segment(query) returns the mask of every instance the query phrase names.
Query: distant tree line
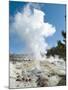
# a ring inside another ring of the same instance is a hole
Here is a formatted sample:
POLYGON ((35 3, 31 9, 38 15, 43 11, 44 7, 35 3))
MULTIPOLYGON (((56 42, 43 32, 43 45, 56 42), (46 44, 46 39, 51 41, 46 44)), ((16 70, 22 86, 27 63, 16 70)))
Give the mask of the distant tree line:
POLYGON ((60 40, 57 42, 57 46, 56 47, 52 47, 52 48, 47 50, 47 55, 46 53, 47 57, 52 56, 58 55, 59 57, 64 59, 65 61, 66 59, 66 32, 62 31, 63 41, 62 43, 60 40))

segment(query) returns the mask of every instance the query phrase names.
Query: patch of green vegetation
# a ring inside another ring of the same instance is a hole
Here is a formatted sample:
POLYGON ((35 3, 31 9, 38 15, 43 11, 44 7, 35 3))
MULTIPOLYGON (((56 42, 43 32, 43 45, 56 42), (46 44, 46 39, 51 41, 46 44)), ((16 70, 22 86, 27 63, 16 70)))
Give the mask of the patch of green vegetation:
POLYGON ((62 59, 66 60, 66 32, 62 31, 63 40, 63 44, 60 40, 57 42, 57 46, 52 48, 48 50, 47 49, 47 54, 46 55, 48 56, 46 57, 58 55, 60 59, 61 58, 64 58, 62 59))
POLYGON ((62 76, 62 78, 58 84, 57 86, 65 86, 66 84, 66 76, 62 76))

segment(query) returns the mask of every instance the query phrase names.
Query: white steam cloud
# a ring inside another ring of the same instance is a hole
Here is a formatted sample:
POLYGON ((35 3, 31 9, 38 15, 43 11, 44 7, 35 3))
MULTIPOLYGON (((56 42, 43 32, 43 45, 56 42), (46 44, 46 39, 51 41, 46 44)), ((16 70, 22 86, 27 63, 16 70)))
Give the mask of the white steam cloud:
POLYGON ((12 24, 12 28, 10 29, 13 29, 20 37, 24 42, 25 40, 26 46, 26 48, 25 49, 27 53, 28 53, 28 52, 33 54, 34 58, 37 59, 41 60, 42 58, 41 53, 46 53, 46 49, 48 48, 48 44, 46 43, 45 38, 46 38, 53 35, 54 34, 56 30, 54 26, 53 25, 46 22, 44 22, 44 17, 45 13, 42 11, 38 9, 34 8, 33 7, 33 12, 31 8, 30 9, 30 4, 27 4, 22 11, 23 12, 17 12, 17 13, 14 18, 14 22, 12 24))

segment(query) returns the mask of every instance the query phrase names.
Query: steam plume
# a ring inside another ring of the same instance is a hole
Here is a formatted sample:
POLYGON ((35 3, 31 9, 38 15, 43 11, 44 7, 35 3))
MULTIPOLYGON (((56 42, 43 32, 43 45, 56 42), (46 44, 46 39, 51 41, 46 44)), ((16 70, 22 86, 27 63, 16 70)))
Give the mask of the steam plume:
POLYGON ((39 60, 43 59, 41 55, 41 53, 46 53, 46 49, 48 48, 48 45, 45 40, 47 37, 52 36, 55 32, 56 31, 55 27, 51 24, 47 23, 49 22, 44 22, 44 17, 45 13, 41 10, 34 8, 32 9, 34 10, 31 9, 30 4, 27 4, 21 12, 17 12, 17 13, 14 18, 14 22, 12 24, 12 28, 20 37, 24 42, 25 40, 26 47, 24 53, 26 50, 27 54, 28 52, 33 54, 33 56, 34 58, 39 60))

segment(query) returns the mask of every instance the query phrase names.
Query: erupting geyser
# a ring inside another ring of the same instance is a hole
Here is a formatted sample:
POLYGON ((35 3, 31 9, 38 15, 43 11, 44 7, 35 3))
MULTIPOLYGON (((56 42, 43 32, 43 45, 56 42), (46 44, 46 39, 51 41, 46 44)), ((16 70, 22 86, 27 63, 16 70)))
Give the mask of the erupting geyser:
MULTIPOLYGON (((49 59, 49 62, 52 62, 56 64, 57 60, 56 62, 57 58, 56 57, 54 58, 55 57, 51 58, 51 56, 48 60, 47 58, 42 56, 41 54, 42 54, 46 53, 46 49, 49 47, 45 40, 46 40, 46 38, 53 35, 56 31, 55 27, 51 24, 47 22, 44 22, 44 17, 45 13, 42 11, 33 7, 34 8, 31 8, 31 4, 29 4, 31 3, 27 4, 21 12, 17 12, 14 18, 13 17, 14 21, 11 26, 11 31, 12 29, 14 33, 15 31, 19 36, 21 39, 25 44, 24 50, 23 51, 22 49, 23 53, 27 53, 32 55, 33 60, 35 60, 35 67, 40 70, 40 60, 46 60, 48 61, 49 59)), ((61 62, 58 57, 58 61, 60 61, 60 64, 61 62)), ((65 64, 64 60, 61 60, 63 61, 63 64, 64 62, 65 64)), ((60 66, 61 67, 63 65, 60 65, 60 66)), ((65 66, 65 65, 64 63, 64 68, 65 66)))
POLYGON ((26 87, 38 87, 38 83, 41 86, 54 86, 58 85, 59 81, 63 78, 61 77, 65 77, 66 73, 65 71, 66 71, 65 65, 65 61, 63 59, 59 59, 59 57, 58 56, 52 57, 51 55, 48 59, 44 54, 48 52, 46 51, 49 47, 49 46, 46 41, 46 37, 47 39, 48 37, 53 35, 56 31, 55 27, 51 24, 48 22, 44 22, 47 20, 44 20, 45 13, 41 10, 30 6, 32 6, 32 3, 28 3, 22 10, 21 12, 17 12, 13 18, 13 22, 11 24, 10 31, 12 31, 12 33, 16 33, 19 37, 19 39, 21 39, 24 45, 24 49, 21 50, 24 55, 20 56, 17 55, 17 57, 15 56, 13 57, 12 55, 12 61, 10 58, 10 82, 11 88, 14 87, 12 88, 23 87, 21 88, 26 87), (15 63, 13 63, 14 59, 15 57, 15 63), (26 56, 31 56, 30 58, 26 56), (25 59, 24 57, 25 55, 25 59), (16 85, 17 83, 17 87, 16 85), (27 54, 29 55, 26 55, 27 54))
POLYGON ((34 8, 31 9, 31 4, 27 4, 22 11, 23 12, 17 12, 17 13, 14 18, 14 21, 11 26, 12 30, 18 34, 22 40, 22 42, 23 40, 25 44, 25 48, 24 51, 22 50, 23 52, 27 53, 31 53, 32 54, 34 59, 37 60, 41 60, 45 59, 41 56, 41 52, 42 54, 46 53, 46 49, 49 47, 45 40, 46 38, 54 34, 56 30, 55 31, 55 27, 51 24, 47 23, 49 22, 44 22, 44 17, 45 13, 42 11, 38 9, 34 8))

